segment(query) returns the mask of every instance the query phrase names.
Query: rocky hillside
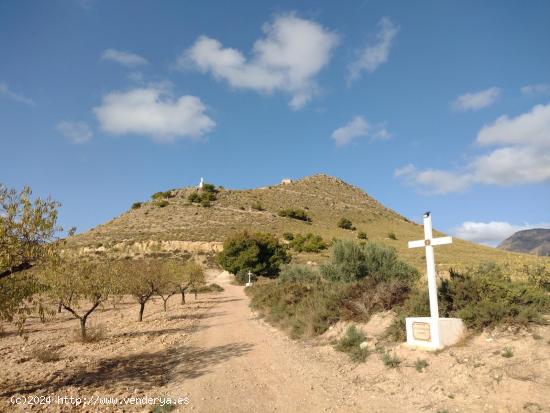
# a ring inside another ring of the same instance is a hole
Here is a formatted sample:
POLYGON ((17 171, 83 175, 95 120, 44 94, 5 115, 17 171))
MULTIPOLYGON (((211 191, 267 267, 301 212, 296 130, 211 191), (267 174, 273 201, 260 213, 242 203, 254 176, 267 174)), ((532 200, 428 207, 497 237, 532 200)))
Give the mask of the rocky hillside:
POLYGON ((550 256, 550 229, 530 229, 516 232, 510 237, 503 241, 498 247, 503 250, 528 253, 540 256, 550 256))
MULTIPOLYGON (((411 263, 420 267, 424 265, 422 249, 408 250, 406 241, 423 238, 422 227, 389 209, 361 190, 336 178, 324 175, 315 175, 288 183, 248 190, 234 190, 218 188, 215 197, 207 207, 189 200, 190 193, 199 192, 196 188, 175 189, 157 194, 156 198, 133 206, 126 212, 108 222, 71 239, 71 245, 85 253, 106 254, 115 251, 121 256, 133 256, 146 253, 180 253, 217 251, 226 237, 238 231, 244 230, 270 232, 282 238, 284 233, 318 234, 328 241, 334 238, 356 239, 359 231, 365 232, 370 240, 375 240, 396 248, 401 255, 411 263), (288 208, 302 209, 311 218, 310 222, 279 216, 279 211, 288 208), (343 216, 351 221, 357 230, 348 230, 337 227, 337 223, 343 216)), ((456 239, 452 245, 439 248, 437 252, 437 260, 442 266, 459 265, 468 265, 490 260, 499 261, 536 258, 502 251, 456 239)), ((326 252, 322 254, 300 255, 297 260, 321 261, 327 256, 326 252)))

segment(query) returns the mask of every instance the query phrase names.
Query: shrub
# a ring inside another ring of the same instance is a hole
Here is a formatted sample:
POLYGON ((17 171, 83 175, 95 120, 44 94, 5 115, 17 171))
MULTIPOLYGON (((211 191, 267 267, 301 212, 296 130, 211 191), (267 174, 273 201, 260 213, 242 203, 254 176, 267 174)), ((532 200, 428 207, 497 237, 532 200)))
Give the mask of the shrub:
POLYGON ((278 215, 282 217, 286 217, 307 222, 311 222, 311 219, 308 214, 304 210, 300 209, 288 208, 290 209, 284 209, 278 212, 278 215))
POLYGON ((318 280, 320 277, 319 273, 307 266, 299 265, 286 265, 282 267, 278 280, 280 282, 310 282, 318 280))
POLYGON ((169 202, 163 199, 155 202, 155 205, 161 208, 163 208, 169 205, 169 202))
POLYGON ((242 232, 229 238, 224 242, 223 251, 218 254, 218 262, 223 268, 232 273, 236 274, 241 271, 251 271, 255 274, 270 277, 275 277, 279 274, 280 266, 290 261, 290 257, 287 252, 286 248, 280 244, 276 238, 271 234, 263 233, 254 233, 242 232))
POLYGON ((427 360, 423 359, 417 359, 415 362, 415 368, 418 372, 422 372, 427 368, 429 364, 428 364, 427 360))
POLYGON ((206 285, 200 287, 196 289, 197 293, 210 293, 223 292, 224 288, 219 285, 215 283, 210 284, 206 285))
POLYGON ((200 202, 200 205, 203 207, 208 208, 206 207, 211 207, 211 203, 209 199, 203 198, 202 198, 200 202))
POLYGON ((251 205, 251 208, 254 210, 261 211, 265 211, 265 210, 262 205, 259 201, 257 201, 251 205))
POLYGON ((385 366, 389 367, 390 368, 397 368, 401 363, 401 361, 397 356, 389 354, 388 352, 384 352, 383 354, 382 352, 382 360, 385 366))
POLYGON ((550 266, 542 264, 532 265, 533 266, 524 265, 522 271, 527 277, 530 282, 547 291, 550 291, 550 266))
POLYGON ((300 234, 293 236, 293 240, 289 244, 291 248, 298 252, 319 252, 327 248, 328 246, 321 236, 309 233, 305 236, 300 234))
POLYGON ((373 242, 367 242, 364 246, 353 241, 345 240, 339 240, 334 244, 331 258, 328 263, 321 265, 320 270, 322 275, 327 279, 333 281, 342 281, 347 282, 360 279, 369 276, 379 281, 392 279, 396 278, 413 280, 417 278, 419 274, 417 270, 399 259, 394 249, 383 246, 373 242))
POLYGON ((550 298, 546 292, 538 286, 525 282, 514 282, 508 277, 503 274, 502 268, 495 264, 486 264, 471 268, 462 273, 451 270, 449 280, 443 280, 439 292, 441 309, 445 316, 454 316, 462 318, 468 327, 475 329, 494 326, 500 323, 525 325, 530 322, 540 322, 542 314, 550 310, 550 298))
POLYGON ((283 239, 287 240, 288 241, 292 241, 294 239, 294 235, 293 234, 289 232, 285 232, 283 235, 283 239))
POLYGON ((367 234, 365 232, 361 231, 360 230, 357 234, 357 238, 361 240, 367 240, 368 238, 367 234))
POLYGON ((44 363, 51 362, 59 361, 61 358, 60 354, 57 350, 48 348, 39 348, 34 350, 31 354, 32 358, 44 363))
POLYGON ((172 190, 168 190, 168 191, 161 192, 157 192, 152 195, 151 198, 154 200, 174 197, 172 190))
POLYGON ((513 349, 510 347, 505 347, 503 351, 501 352, 501 356, 505 358, 509 358, 513 357, 514 353, 513 354, 513 349))
POLYGON ((347 329, 345 335, 341 337, 341 338, 335 346, 336 351, 345 352, 349 355, 352 360, 357 362, 361 362, 365 361, 369 354, 368 348, 361 348, 360 344, 366 341, 366 337, 361 331, 357 329, 355 325, 350 325, 347 329))
POLYGON ((188 201, 192 203, 198 203, 201 201, 201 197, 198 192, 191 192, 188 196, 188 201))
POLYGON ((388 238, 392 240, 397 240, 397 237, 395 233, 393 232, 389 232, 388 234, 388 238))
POLYGON ((138 209, 142 206, 142 202, 134 202, 131 207, 133 209, 138 209))
POLYGON ((204 183, 202 189, 203 192, 214 194, 218 192, 218 191, 215 186, 215 185, 207 183, 204 183))
POLYGON ((348 230, 355 230, 355 228, 350 220, 346 218, 343 217, 338 221, 337 226, 340 228, 348 230))

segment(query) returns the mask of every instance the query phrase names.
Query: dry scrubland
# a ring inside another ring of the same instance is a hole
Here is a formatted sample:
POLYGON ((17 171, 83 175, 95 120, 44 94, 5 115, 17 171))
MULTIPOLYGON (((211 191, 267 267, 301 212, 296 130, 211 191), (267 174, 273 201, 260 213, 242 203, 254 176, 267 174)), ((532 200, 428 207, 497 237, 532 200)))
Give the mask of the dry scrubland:
MULTIPOLYGON (((365 232, 369 239, 380 242, 396 249, 401 257, 419 269, 424 267, 423 252, 419 249, 411 250, 407 249, 407 241, 424 237, 422 227, 387 208, 361 190, 333 177, 322 175, 313 175, 286 185, 276 185, 252 190, 230 190, 220 189, 209 208, 188 200, 189 194, 197 190, 193 188, 175 189, 167 192, 165 197, 147 201, 137 208, 132 208, 110 221, 74 238, 71 242, 73 248, 88 248, 99 256, 133 257, 142 255, 165 256, 180 256, 190 252, 206 254, 210 251, 219 250, 221 241, 238 231, 246 230, 272 233, 282 239, 284 233, 304 234, 313 233, 321 236, 329 243, 333 238, 344 239, 356 239, 359 232, 365 232), (303 209, 311 218, 311 223, 279 216, 277 212, 287 208, 303 209), (357 229, 353 231, 340 228, 336 225, 342 217, 348 218, 357 229), (175 245, 168 249, 155 241, 187 241, 179 246, 175 245), (390 232, 395 233, 396 239, 389 239, 390 232), (135 247, 136 242, 141 243, 139 248, 135 247)), ((440 270, 491 261, 510 266, 512 272, 526 264, 543 262, 550 266, 550 260, 498 250, 455 239, 452 246, 439 248, 437 252, 437 262, 440 270)), ((325 251, 319 254, 295 253, 294 262, 324 261, 330 253, 325 251)))

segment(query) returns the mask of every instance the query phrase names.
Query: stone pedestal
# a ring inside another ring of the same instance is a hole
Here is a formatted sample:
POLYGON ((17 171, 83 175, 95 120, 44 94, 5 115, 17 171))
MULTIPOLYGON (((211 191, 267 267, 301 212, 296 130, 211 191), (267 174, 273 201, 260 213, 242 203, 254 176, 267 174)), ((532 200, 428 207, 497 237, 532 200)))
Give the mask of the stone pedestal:
POLYGON ((247 282, 245 285, 245 287, 249 287, 253 285, 252 284, 251 282, 247 282))
POLYGON ((466 330, 463 321, 458 318, 438 318, 436 327, 432 318, 428 317, 408 317, 406 321, 407 344, 410 346, 428 350, 438 350, 456 344, 464 335, 466 330))

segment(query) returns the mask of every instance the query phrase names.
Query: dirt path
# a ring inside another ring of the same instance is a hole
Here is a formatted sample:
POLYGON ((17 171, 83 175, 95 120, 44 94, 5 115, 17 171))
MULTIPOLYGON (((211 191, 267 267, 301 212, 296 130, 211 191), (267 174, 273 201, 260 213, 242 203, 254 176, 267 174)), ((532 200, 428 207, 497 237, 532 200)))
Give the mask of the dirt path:
MULTIPOLYGON (((196 377, 177 380, 172 384, 170 394, 177 396, 178 389, 188 395, 191 402, 189 407, 200 412, 324 412, 341 412, 368 411, 399 411, 399 405, 391 400, 374 400, 366 395, 360 398, 363 402, 358 406, 355 394, 359 388, 353 383, 354 376, 346 377, 348 371, 340 371, 334 360, 326 361, 321 360, 318 353, 309 351, 303 344, 293 342, 257 318, 249 308, 249 300, 242 287, 230 284, 223 276, 211 280, 223 286, 225 290, 221 295, 204 298, 215 304, 201 322, 201 327, 190 341, 190 345, 209 351, 212 355, 202 373, 196 377)), ((177 379, 177 370, 171 375, 177 379)))

